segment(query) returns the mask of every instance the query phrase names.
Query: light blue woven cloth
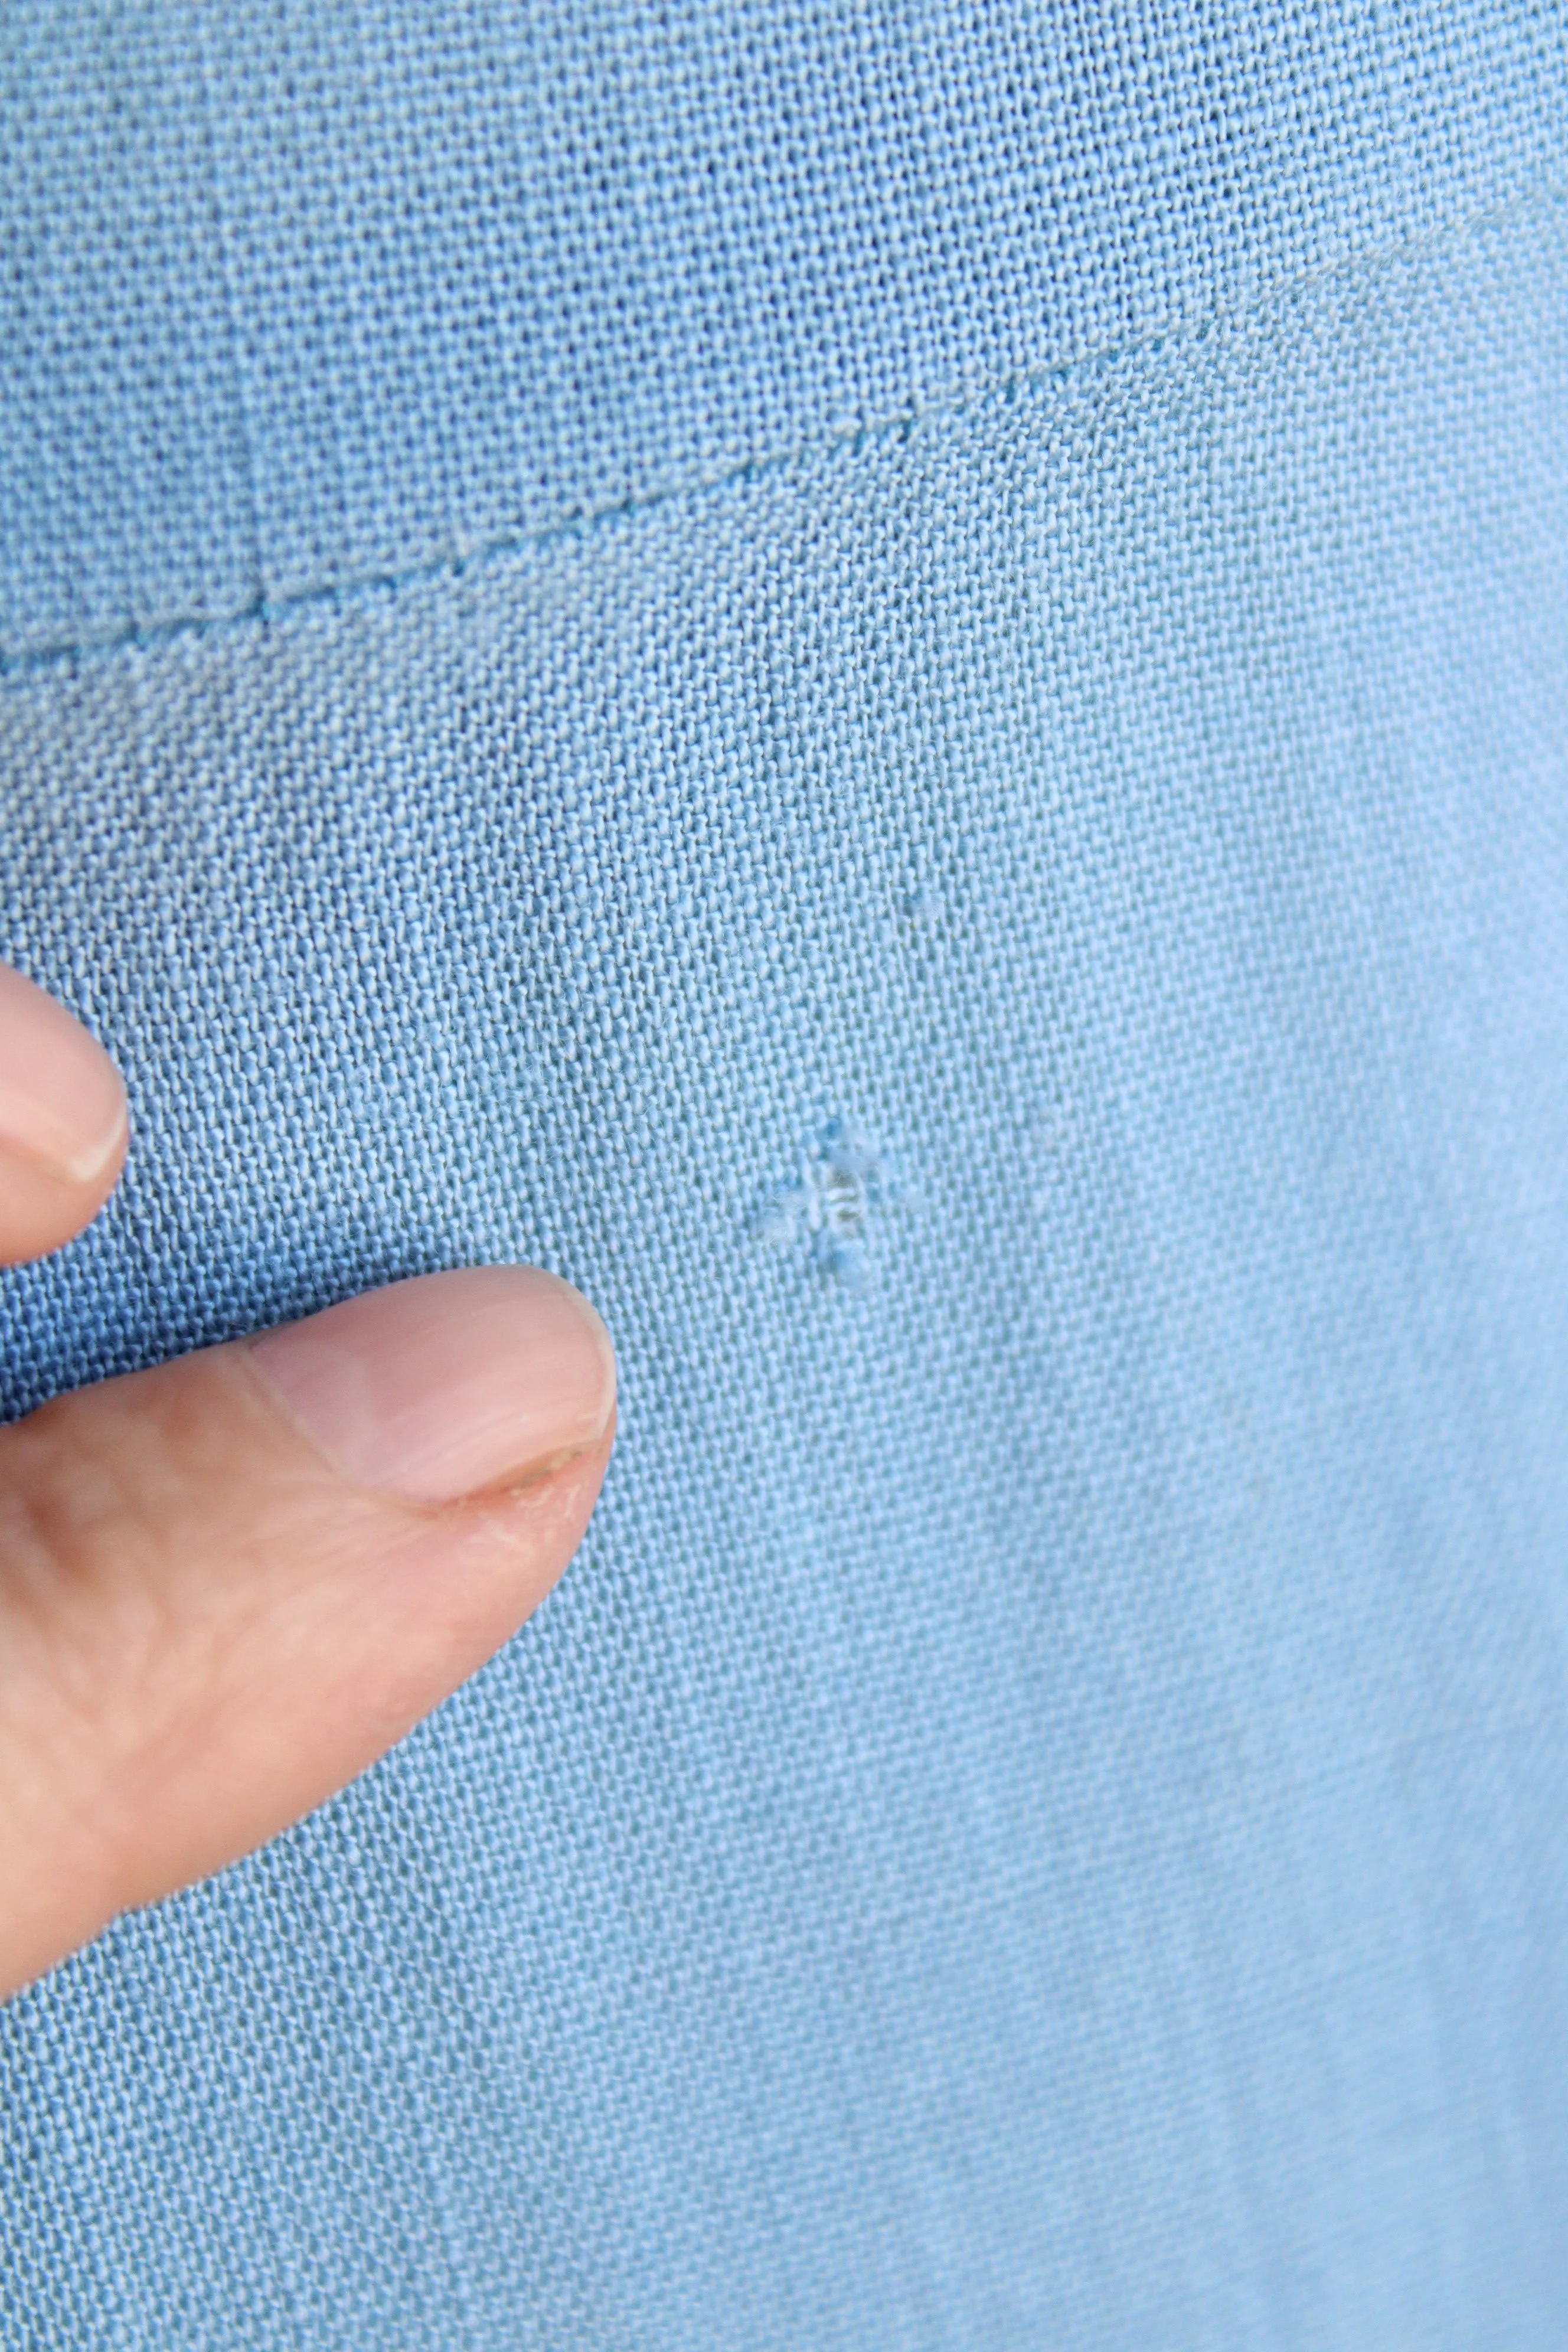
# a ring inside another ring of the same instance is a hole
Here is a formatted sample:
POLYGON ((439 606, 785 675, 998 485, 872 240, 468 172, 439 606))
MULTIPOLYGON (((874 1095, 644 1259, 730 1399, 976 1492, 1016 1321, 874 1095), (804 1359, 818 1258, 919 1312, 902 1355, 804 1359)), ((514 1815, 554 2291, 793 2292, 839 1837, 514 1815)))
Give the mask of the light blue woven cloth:
POLYGON ((1560 0, 953 8, 16 5, 0 24, 0 950, 86 1014, 127 1070, 136 1132, 127 1182, 101 1223, 53 1262, 0 1277, 6 1409, 426 1266, 519 1255, 582 1282, 620 1347, 623 1434, 590 1540, 554 1598, 502 1656, 365 1780, 248 1864, 112 1931, 0 2020, 0 2343, 10 2352, 1560 2352, 1568 2332, 1568 24, 1560 0))

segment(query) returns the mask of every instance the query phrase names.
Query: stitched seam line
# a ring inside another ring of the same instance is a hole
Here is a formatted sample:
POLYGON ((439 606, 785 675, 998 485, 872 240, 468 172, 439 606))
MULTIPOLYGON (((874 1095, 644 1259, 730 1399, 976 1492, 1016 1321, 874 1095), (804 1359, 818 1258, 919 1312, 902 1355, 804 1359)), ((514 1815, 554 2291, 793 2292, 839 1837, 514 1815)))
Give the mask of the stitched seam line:
POLYGON ((316 584, 272 598, 261 593, 227 614, 183 613, 10 652, 0 647, 0 679, 49 670, 128 649, 155 650, 174 642, 268 624, 312 607, 342 604, 462 575, 528 551, 550 548, 700 493, 765 478, 817 454, 853 450, 910 432, 923 420, 961 413, 986 400, 1014 400, 1023 392, 1097 373, 1173 343, 1201 342, 1217 330, 1247 323, 1321 284, 1441 249, 1481 230, 1502 226, 1533 211, 1558 209, 1568 192, 1545 184, 1506 205, 1468 215, 1436 230, 1328 261, 1272 286, 1250 303, 1215 310, 1110 343, 1076 359, 1042 362, 936 394, 882 415, 727 465, 697 469, 672 482, 565 513, 551 523, 499 532, 410 565, 316 584))

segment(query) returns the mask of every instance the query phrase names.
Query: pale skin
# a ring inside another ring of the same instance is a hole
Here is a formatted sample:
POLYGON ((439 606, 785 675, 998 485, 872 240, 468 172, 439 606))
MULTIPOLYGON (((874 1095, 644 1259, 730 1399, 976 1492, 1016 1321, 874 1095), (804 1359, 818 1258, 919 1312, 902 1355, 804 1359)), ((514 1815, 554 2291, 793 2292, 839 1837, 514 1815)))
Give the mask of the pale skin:
MULTIPOLYGON (((576 1291, 539 1269, 502 1266, 437 1275, 375 1292, 255 1342, 238 1341, 64 1395, 0 1432, 0 2000, 34 1979, 113 1919, 208 1874, 275 1834, 370 1765, 510 1637, 548 1592, 574 1554, 595 1502, 615 1433, 615 1360, 602 1322, 576 1291)), ((15 1265, 63 1248, 98 1215, 120 1181, 130 1132, 125 1090, 110 1056, 62 1007, 18 973, 0 965, 0 1264, 15 1265)))

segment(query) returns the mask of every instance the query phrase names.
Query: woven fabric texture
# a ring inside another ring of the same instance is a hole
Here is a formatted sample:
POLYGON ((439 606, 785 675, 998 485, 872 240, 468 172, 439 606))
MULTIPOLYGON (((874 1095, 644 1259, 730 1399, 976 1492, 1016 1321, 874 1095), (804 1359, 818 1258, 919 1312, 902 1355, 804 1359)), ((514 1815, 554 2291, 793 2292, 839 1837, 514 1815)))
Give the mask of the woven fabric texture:
POLYGON ((121 1195, 57 1260, 0 1276, 5 1410, 427 1267, 516 1255, 580 1281, 618 1340, 623 1433, 584 1551, 523 1635, 379 1768, 264 1853, 111 1932, 0 2014, 0 2346, 16 2352, 1557 2352, 1568 2335, 1568 37, 1559 5, 912 9, 415 8, 11 7, 0 30, 8 321, 0 336, 0 950, 85 1014, 128 1072, 135 1140, 121 1195))

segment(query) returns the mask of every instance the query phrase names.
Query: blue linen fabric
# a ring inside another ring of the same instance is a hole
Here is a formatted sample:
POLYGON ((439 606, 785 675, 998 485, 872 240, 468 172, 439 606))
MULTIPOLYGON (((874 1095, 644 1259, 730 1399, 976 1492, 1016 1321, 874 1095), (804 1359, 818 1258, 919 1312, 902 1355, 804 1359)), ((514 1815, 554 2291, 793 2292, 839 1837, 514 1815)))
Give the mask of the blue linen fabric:
POLYGON ((518 1255, 582 1282, 618 1339, 624 1427, 602 1508, 565 1583, 513 1645, 378 1769, 265 1853, 101 1937, 0 2021, 0 2343, 11 2347, 1150 2352, 1557 2349, 1568 2335, 1568 22, 1557 0, 863 7, 14 5, 1 26, 0 949, 84 1014, 128 1072, 135 1141, 116 1202, 58 1259, 0 1277, 6 1410, 426 1267, 518 1255))

